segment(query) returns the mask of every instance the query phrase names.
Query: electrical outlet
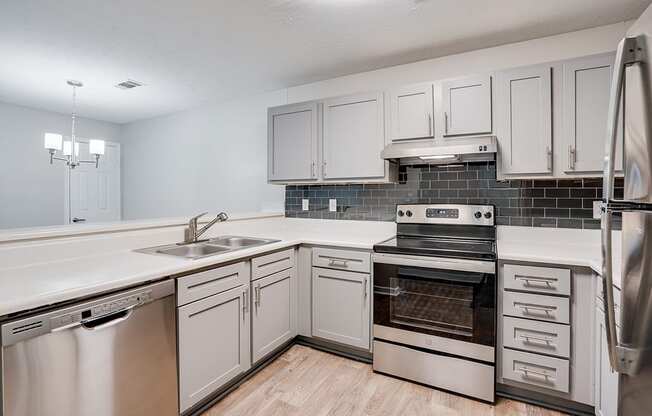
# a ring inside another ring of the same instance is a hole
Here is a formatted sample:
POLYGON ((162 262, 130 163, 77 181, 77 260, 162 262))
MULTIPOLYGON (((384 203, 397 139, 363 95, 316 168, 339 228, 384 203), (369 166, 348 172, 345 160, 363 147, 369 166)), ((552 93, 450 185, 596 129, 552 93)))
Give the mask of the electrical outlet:
POLYGON ((329 211, 332 212, 336 212, 337 210, 337 200, 335 199, 329 199, 329 211))
POLYGON ((309 209, 309 199, 302 199, 302 210, 304 211, 308 211, 309 209))
POLYGON ((602 212, 601 209, 601 205, 602 201, 598 200, 597 201, 593 201, 593 218, 596 219, 601 219, 602 212))

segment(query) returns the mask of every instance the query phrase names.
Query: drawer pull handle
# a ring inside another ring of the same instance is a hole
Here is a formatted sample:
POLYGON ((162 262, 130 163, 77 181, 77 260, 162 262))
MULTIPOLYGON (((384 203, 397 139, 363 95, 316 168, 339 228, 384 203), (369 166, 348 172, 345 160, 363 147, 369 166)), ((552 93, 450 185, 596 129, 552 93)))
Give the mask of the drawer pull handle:
POLYGON ((552 284, 558 280, 555 278, 545 278, 535 277, 516 275, 515 279, 524 281, 524 286, 537 287, 543 287, 551 289, 555 287, 552 284))
POLYGON ((330 258, 332 259, 329 260, 329 266, 338 267, 348 268, 348 261, 350 260, 330 258))
POLYGON ((545 313, 546 316, 551 317, 553 312, 557 309, 556 307, 548 306, 533 305, 525 304, 516 304, 515 306, 522 310, 524 315, 532 315, 537 316, 541 315, 541 312, 545 313), (534 311, 540 313, 533 313, 529 311, 534 311))
POLYGON ((530 343, 528 344, 539 343, 544 343, 549 346, 553 346, 554 347, 555 346, 551 344, 553 340, 548 338, 529 335, 520 335, 519 338, 523 340, 524 343, 530 343), (531 342, 534 341, 536 342, 531 342))
POLYGON ((546 381, 547 382, 551 382, 550 378, 552 377, 551 375, 544 371, 539 371, 533 370, 525 366, 521 367, 517 371, 521 372, 527 378, 533 378, 529 376, 531 375, 535 375, 536 376, 543 377, 546 381))

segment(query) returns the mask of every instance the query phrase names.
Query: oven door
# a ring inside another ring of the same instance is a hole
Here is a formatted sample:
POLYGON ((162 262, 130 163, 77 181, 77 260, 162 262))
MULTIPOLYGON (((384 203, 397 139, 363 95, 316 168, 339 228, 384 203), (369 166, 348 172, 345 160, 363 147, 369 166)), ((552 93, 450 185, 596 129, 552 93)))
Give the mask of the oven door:
POLYGON ((396 342, 463 355, 468 355, 465 351, 471 344, 490 347, 481 357, 492 362, 495 343, 496 313, 496 264, 492 261, 467 260, 374 253, 374 336, 396 342))

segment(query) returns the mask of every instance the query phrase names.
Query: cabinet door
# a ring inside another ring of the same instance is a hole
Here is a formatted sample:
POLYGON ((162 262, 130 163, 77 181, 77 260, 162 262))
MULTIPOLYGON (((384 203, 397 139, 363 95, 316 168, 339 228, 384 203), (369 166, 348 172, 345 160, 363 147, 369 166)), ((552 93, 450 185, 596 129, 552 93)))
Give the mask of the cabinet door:
POLYGON ((503 173, 508 174, 546 174, 552 172, 552 107, 551 68, 548 64, 531 67, 521 68, 500 72, 497 76, 497 88, 496 112, 497 132, 503 173))
POLYGON ((390 132, 390 137, 392 141, 396 140, 426 138, 433 137, 434 133, 433 124, 433 84, 423 84, 403 87, 389 92, 390 132))
POLYGON ((296 336, 296 268, 290 268, 258 280, 252 283, 253 297, 252 314, 252 346, 253 354, 252 361, 256 362, 296 336))
MULTIPOLYGON (((573 60, 564 64, 563 114, 564 126, 564 172, 600 172, 603 168, 609 99, 614 60, 614 54, 609 54, 573 60)), ((619 129, 615 170, 622 170, 622 129, 619 129)))
POLYGON ((189 304, 178 308, 179 387, 180 409, 183 412, 214 392, 238 375, 250 369, 250 317, 246 301, 248 287, 242 286, 189 304))
POLYGON ((303 103, 273 108, 268 109, 268 181, 290 181, 317 180, 318 142, 318 103, 303 103))
POLYGON ((313 305, 313 336, 369 350, 370 318, 370 279, 368 274, 313 267, 312 293, 313 305))
POLYGON ((596 307, 596 342, 597 350, 595 356, 596 363, 595 370, 595 405, 596 415, 601 416, 615 416, 617 415, 619 375, 611 370, 609 358, 605 324, 604 323, 604 313, 601 308, 596 307))
POLYGON ((385 173, 385 161, 379 156, 384 146, 384 118, 383 97, 382 93, 370 93, 328 100, 324 102, 324 125, 322 175, 324 179, 350 179, 383 178, 385 173))
POLYGON ((442 82, 442 100, 444 135, 446 136, 478 134, 483 133, 490 133, 492 129, 491 79, 490 75, 485 75, 445 81, 442 82))

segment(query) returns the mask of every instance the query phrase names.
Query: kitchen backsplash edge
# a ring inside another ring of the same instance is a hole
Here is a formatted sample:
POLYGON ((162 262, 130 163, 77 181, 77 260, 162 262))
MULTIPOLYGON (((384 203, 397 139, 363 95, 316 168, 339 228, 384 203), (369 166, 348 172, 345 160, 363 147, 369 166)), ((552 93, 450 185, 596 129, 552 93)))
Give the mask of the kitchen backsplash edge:
MULTIPOLYGON (((600 199, 602 192, 602 178, 594 178, 515 180, 496 181, 496 162, 479 162, 452 166, 423 165, 415 166, 400 166, 399 183, 393 184, 305 185, 287 185, 285 196, 285 217, 328 219, 394 221, 397 203, 432 203, 494 204, 497 210, 496 224, 501 225, 595 229, 600 227, 600 221, 593 218, 593 201, 600 199), (337 212, 329 212, 329 199, 337 199, 337 212), (302 211, 302 199, 309 199, 309 210, 302 211)), ((616 181, 616 197, 622 196, 623 184, 622 178, 616 181)))

